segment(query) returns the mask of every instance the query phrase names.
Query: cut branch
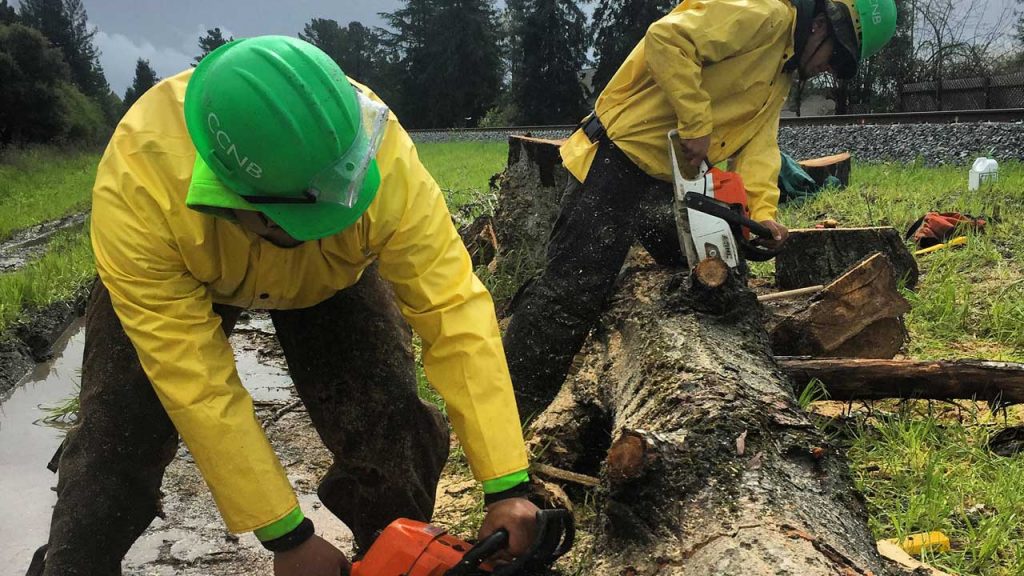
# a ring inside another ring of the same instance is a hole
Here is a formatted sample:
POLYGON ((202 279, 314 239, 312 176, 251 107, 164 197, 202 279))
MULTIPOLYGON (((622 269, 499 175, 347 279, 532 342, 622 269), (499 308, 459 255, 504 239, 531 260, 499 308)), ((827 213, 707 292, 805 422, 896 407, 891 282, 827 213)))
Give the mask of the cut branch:
POLYGON ((598 487, 601 483, 599 478, 558 468, 541 463, 535 462, 530 466, 531 472, 544 476, 550 479, 563 481, 577 484, 588 487, 598 487))
POLYGON ((933 361, 854 359, 813 359, 778 357, 777 362, 790 377, 795 387, 800 388, 813 379, 821 380, 831 400, 866 400, 892 398, 911 398, 941 400, 974 399, 1005 403, 1024 403, 1024 364, 975 360, 933 361))

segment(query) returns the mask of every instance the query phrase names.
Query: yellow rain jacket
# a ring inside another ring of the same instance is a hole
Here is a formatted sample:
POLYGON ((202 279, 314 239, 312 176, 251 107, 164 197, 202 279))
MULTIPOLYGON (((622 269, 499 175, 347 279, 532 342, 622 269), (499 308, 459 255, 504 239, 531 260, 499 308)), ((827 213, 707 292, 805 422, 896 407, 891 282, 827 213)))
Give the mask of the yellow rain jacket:
MULTIPOLYGON (((791 75, 783 72, 783 66, 794 53, 795 8, 787 0, 686 0, 665 17, 655 22, 609 82, 594 106, 611 139, 631 160, 652 177, 671 182, 667 133, 676 127, 683 139, 711 136, 708 158, 714 164, 732 157, 748 191, 748 204, 754 220, 774 219, 779 195, 777 180, 781 161, 777 141, 779 114, 791 87, 791 75)), ((584 181, 598 149, 580 129, 560 148, 564 165, 578 180, 584 181)))
POLYGON ((145 94, 119 124, 100 163, 93 194, 92 243, 100 277, 110 293, 116 311, 159 398, 194 457, 231 532, 252 531, 269 525, 288 515, 298 504, 284 471, 256 419, 252 402, 237 373, 232 351, 211 304, 277 309, 310 307, 353 285, 372 262, 379 261, 379 274, 393 285, 401 312, 422 339, 426 375, 447 402, 448 413, 477 479, 485 482, 527 469, 527 458, 491 296, 472 272, 471 261, 452 223, 440 189, 419 160, 410 139, 393 114, 377 156, 382 178, 379 194, 360 220, 339 234, 290 249, 279 248, 231 222, 194 211, 184 205, 196 155, 183 118, 183 101, 191 70, 165 80, 145 94))

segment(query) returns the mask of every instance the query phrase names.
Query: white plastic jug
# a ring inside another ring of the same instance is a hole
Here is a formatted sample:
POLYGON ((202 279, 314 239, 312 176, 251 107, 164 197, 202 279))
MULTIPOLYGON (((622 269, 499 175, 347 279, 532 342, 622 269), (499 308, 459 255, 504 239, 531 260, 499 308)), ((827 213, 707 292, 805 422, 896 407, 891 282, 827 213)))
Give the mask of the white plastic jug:
POLYGON ((970 169, 968 187, 970 191, 978 190, 983 184, 987 183, 990 185, 998 179, 998 162, 994 159, 981 157, 976 159, 970 169))

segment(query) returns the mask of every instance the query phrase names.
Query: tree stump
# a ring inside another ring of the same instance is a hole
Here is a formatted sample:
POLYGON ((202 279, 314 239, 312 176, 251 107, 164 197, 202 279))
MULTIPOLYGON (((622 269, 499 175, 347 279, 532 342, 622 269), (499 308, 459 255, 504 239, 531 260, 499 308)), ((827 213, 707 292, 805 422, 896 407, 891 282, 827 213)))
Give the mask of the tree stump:
POLYGON ((547 242, 557 216, 560 202, 569 174, 562 165, 559 150, 561 142, 521 136, 510 136, 507 168, 499 178, 498 204, 492 223, 499 249, 495 271, 520 283, 542 270, 545 263, 547 242))
POLYGON ((851 170, 851 156, 849 152, 846 152, 835 155, 799 161, 799 165, 808 173, 818 186, 824 186, 827 180, 830 176, 838 179, 842 188, 844 188, 849 185, 849 181, 851 170))
POLYGON ((708 286, 689 279, 687 272, 659 267, 639 256, 627 268, 613 302, 577 359, 575 370, 554 401, 528 429, 531 443, 545 465, 599 478, 595 536, 586 554, 593 560, 586 572, 595 576, 713 574, 722 576, 789 573, 802 575, 883 574, 883 567, 867 524, 864 502, 855 490, 841 452, 820 435, 796 403, 788 380, 772 360, 754 296, 733 275, 717 289, 724 292, 709 306, 708 286))
POLYGON ((908 288, 916 286, 919 271, 916 262, 897 230, 891 227, 871 227, 865 228, 797 229, 791 231, 784 249, 776 258, 776 283, 779 289, 788 290, 832 282, 852 266, 875 252, 881 252, 887 256, 893 267, 897 280, 904 279, 908 288))
POLYGON ((886 256, 880 253, 876 253, 855 266, 814 296, 795 311, 770 321, 769 332, 775 355, 790 356, 892 358, 899 352, 906 340, 907 334, 901 317, 910 310, 910 305, 898 292, 891 264, 886 256))

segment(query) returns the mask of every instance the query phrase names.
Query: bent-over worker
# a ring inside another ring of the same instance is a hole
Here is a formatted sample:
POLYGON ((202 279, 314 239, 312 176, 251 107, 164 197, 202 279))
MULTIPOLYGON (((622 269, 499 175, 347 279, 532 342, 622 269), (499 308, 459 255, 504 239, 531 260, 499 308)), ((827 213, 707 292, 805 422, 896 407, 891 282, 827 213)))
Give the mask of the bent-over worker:
POLYGON ((119 124, 99 165, 93 196, 91 234, 99 276, 88 305, 79 424, 71 431, 59 461, 59 479, 43 575, 119 575, 122 558, 159 511, 161 478, 183 437, 231 533, 253 532, 273 554, 276 575, 337 576, 349 565, 343 553, 316 535, 254 413, 253 401, 239 379, 228 337, 242 309, 268 308, 296 389, 334 461, 318 488, 320 500, 354 532, 356 544, 365 550, 377 532, 399 516, 426 521, 432 514, 436 486, 449 451, 449 430, 441 412, 418 398, 410 331, 405 321, 421 336, 425 373, 447 402, 447 411, 488 504, 480 535, 507 528, 511 554, 523 553, 534 535, 536 507, 523 497, 528 458, 490 295, 475 275, 438 186, 418 159, 414 145, 393 114, 369 89, 350 80, 326 54, 309 44, 289 37, 269 36, 234 41, 212 52, 195 68, 161 81, 137 102, 119 124))

